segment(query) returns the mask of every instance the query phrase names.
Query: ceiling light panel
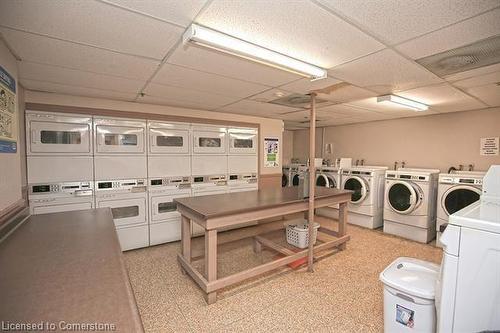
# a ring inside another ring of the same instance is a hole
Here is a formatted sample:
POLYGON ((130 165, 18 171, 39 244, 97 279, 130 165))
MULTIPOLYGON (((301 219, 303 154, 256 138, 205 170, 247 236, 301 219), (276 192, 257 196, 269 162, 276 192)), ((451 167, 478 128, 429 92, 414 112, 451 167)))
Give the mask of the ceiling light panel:
POLYGON ((409 1, 391 0, 377 1, 355 0, 318 0, 319 2, 354 21, 391 44, 398 43, 431 32, 494 8, 498 6, 498 0, 464 0, 442 1, 438 0, 428 1, 409 1))
POLYGON ((181 37, 184 29, 180 27, 163 22, 97 1, 66 0, 62 1, 41 1, 18 0, 14 1, 1 1, 0 20, 2 25, 72 41, 96 46, 117 51, 161 60, 167 52, 181 37))
POLYGON ((326 70, 317 66, 312 65, 260 46, 199 25, 193 24, 188 28, 183 37, 184 43, 190 42, 211 48, 247 59, 268 65, 285 70, 314 79, 318 79, 326 77, 326 70))
POLYGON ((428 110, 428 106, 422 103, 414 101, 409 99, 394 95, 383 95, 385 96, 381 96, 377 97, 377 102, 380 103, 384 102, 388 102, 400 105, 407 108, 417 111, 424 111, 428 110))
POLYGON ((384 47, 381 43, 319 6, 310 1, 302 0, 280 0, 264 1, 260 0, 238 1, 214 0, 210 5, 196 20, 199 24, 224 32, 241 39, 319 66, 323 68, 329 68, 381 49, 384 47))

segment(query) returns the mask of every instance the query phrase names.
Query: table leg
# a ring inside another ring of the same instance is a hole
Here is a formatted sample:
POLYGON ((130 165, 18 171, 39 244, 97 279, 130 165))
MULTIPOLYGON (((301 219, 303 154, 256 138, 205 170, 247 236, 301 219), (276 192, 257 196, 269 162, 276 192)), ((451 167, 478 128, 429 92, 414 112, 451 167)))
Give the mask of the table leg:
POLYGON ((253 241, 253 249, 254 253, 261 253, 262 251, 262 245, 254 236, 253 241))
MULTIPOLYGON (((338 231, 339 237, 343 236, 346 234, 347 214, 347 207, 348 203, 344 201, 344 203, 339 204, 339 227, 338 231)), ((339 246, 340 251, 346 249, 346 243, 344 243, 339 246)))
POLYGON ((181 240, 182 254, 184 258, 187 262, 191 262, 191 225, 190 220, 187 216, 181 215, 181 240))
MULTIPOLYGON (((205 272, 206 278, 209 282, 213 281, 217 279, 217 230, 205 230, 205 272)), ((217 292, 211 292, 206 295, 206 300, 208 304, 212 304, 216 302, 217 292)))

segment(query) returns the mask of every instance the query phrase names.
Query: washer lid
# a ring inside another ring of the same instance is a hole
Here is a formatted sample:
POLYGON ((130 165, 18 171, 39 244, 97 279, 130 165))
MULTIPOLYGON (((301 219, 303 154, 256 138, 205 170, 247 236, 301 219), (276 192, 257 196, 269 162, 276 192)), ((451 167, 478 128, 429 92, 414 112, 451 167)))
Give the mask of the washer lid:
POLYGON ((490 202, 480 200, 462 209, 454 214, 450 215, 449 222, 451 224, 474 229, 477 229, 494 233, 500 234, 500 203, 490 202))
POLYGON ((440 266, 436 264, 429 262, 412 258, 404 257, 400 257, 391 263, 379 276, 381 281, 385 284, 402 292, 411 296, 415 296, 427 299, 434 299, 435 295, 435 285, 438 278, 440 266))

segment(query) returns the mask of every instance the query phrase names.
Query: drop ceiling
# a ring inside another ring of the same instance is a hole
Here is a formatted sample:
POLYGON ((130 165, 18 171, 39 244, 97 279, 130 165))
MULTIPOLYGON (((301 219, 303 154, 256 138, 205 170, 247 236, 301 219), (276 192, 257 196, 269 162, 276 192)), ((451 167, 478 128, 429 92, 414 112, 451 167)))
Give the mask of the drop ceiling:
POLYGON ((318 126, 331 126, 361 122, 500 107, 500 63, 440 78, 419 64, 416 60, 500 35, 500 0, 428 0, 404 2, 397 0, 274 0, 270 1, 186 0, 157 1, 125 0, 11 0, 0 2, 0 34, 19 61, 19 81, 26 89, 31 90, 191 108, 280 119, 284 120, 286 128, 295 129, 308 127, 308 112, 303 109, 268 103, 289 94, 302 94, 343 82, 347 83, 332 93, 318 95, 326 101, 318 110, 318 126), (210 50, 181 44, 182 34, 191 23, 197 23, 328 69, 328 78, 312 82, 297 75, 210 50), (429 111, 420 113, 375 102, 377 95, 392 93, 428 104, 429 111))

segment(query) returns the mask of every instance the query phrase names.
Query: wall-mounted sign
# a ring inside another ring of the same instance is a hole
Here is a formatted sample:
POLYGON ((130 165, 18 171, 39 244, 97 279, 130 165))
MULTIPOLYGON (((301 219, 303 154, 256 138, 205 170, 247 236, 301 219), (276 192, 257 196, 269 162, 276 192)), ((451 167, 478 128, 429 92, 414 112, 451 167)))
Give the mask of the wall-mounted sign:
POLYGON ((499 154, 499 137, 491 137, 487 138, 481 138, 480 143, 480 155, 485 156, 498 156, 499 154))
POLYGON ((0 66, 0 152, 13 153, 17 152, 17 110, 16 87, 16 82, 12 76, 0 66))
POLYGON ((264 166, 267 167, 279 167, 279 139, 274 137, 268 137, 264 138, 264 151, 265 155, 264 160, 264 166))

